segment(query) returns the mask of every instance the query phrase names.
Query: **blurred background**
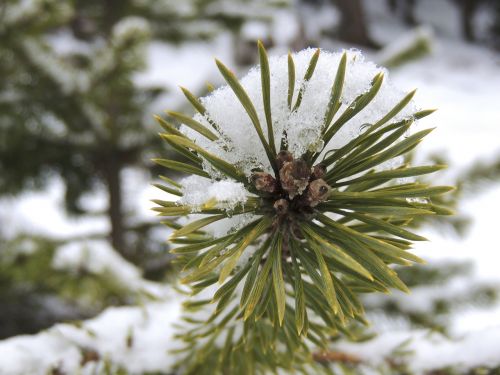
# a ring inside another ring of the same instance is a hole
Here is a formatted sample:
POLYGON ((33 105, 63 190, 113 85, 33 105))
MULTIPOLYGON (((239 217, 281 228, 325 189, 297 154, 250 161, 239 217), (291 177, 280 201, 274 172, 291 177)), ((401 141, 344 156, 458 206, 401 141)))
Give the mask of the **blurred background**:
MULTIPOLYGON (((438 178, 459 188, 444 201, 458 212, 452 219, 433 220, 421 230, 432 241, 418 246, 416 252, 430 264, 403 271, 402 276, 414 290, 412 296, 375 296, 366 300, 375 330, 383 336, 388 332, 438 332, 447 337, 496 335, 492 342, 500 343, 500 310, 497 300, 500 289, 500 247, 498 238, 500 199, 500 1, 494 0, 37 0, 1 0, 0 5, 0 339, 41 332, 60 322, 76 322, 94 317, 110 306, 145 306, 169 297, 164 287, 177 277, 166 241, 168 232, 150 210, 150 201, 162 193, 151 185, 160 173, 149 159, 171 152, 160 141, 153 115, 165 116, 166 109, 192 113, 178 86, 183 85, 200 97, 222 83, 212 58, 217 57, 241 74, 256 62, 256 40, 261 39, 272 56, 313 46, 335 51, 345 48, 361 49, 368 59, 388 67, 390 78, 403 90, 418 88, 416 102, 423 108, 439 108, 419 126, 438 126, 413 158, 449 163, 449 169, 438 178)), ((469 367, 483 366, 480 350, 470 356, 469 367)), ((435 363, 434 368, 445 367, 446 363, 435 363)))

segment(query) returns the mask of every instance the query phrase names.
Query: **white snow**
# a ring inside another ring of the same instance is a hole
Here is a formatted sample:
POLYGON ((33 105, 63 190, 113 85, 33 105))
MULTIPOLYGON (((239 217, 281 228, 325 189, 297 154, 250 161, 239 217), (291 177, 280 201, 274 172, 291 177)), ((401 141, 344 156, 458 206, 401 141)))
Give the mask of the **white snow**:
POLYGON ((306 40, 313 41, 322 40, 322 34, 326 32, 332 32, 338 24, 340 20, 340 14, 338 10, 327 2, 310 2, 298 1, 296 7, 296 12, 299 18, 300 26, 303 30, 304 36, 306 40))
POLYGON ((102 240, 83 240, 79 241, 73 241, 59 247, 56 251, 52 260, 52 268, 60 270, 65 270, 77 273, 82 270, 94 274, 106 274, 110 276, 130 291, 139 292, 144 291, 151 295, 162 296, 165 288, 143 279, 141 271, 135 266, 124 259, 111 247, 108 241, 102 240))
POLYGON ((245 23, 242 27, 240 32, 243 37, 247 40, 252 41, 261 39, 265 39, 268 34, 268 27, 267 23, 261 21, 253 20, 245 23))
POLYGON ((113 38, 119 40, 123 40, 128 39, 132 37, 136 37, 139 35, 148 35, 150 31, 149 23, 145 19, 138 17, 127 17, 122 20, 114 26, 113 31, 113 38))
MULTIPOLYGON (((171 110, 186 104, 186 100, 179 89, 180 85, 195 93, 206 91, 206 84, 210 82, 221 82, 214 69, 213 59, 216 55, 226 61, 230 59, 231 38, 224 34, 215 38, 210 44, 206 43, 187 42, 180 45, 171 45, 153 40, 147 47, 147 70, 138 73, 134 81, 141 87, 155 86, 167 89, 167 94, 160 97, 157 103, 153 103, 151 114, 164 110, 166 104, 171 110)), ((154 129, 159 130, 159 126, 154 129)))
POLYGON ((245 203, 249 194, 242 183, 237 182, 230 180, 211 181, 199 176, 194 175, 183 179, 179 182, 182 186, 183 196, 177 202, 181 204, 192 206, 194 212, 198 211, 202 205, 213 199, 217 200, 217 206, 228 210, 232 210, 238 205, 245 203))
POLYGON ((500 326, 473 331, 466 336, 451 340, 440 335, 422 331, 395 331, 382 334, 371 340, 359 343, 343 343, 336 345, 335 349, 355 356, 373 366, 382 365, 391 353, 404 345, 404 349, 411 352, 409 367, 418 374, 422 374, 429 370, 444 368, 448 366, 456 366, 462 370, 477 366, 497 366, 500 362, 500 347, 498 343, 500 339, 500 326))
MULTIPOLYGON (((391 42, 376 54, 376 61, 379 61, 383 66, 385 61, 387 62, 403 53, 414 50, 415 48, 427 50, 428 53, 432 50, 433 38, 434 33, 432 28, 428 26, 420 26, 405 33, 392 42, 391 42)), ((425 55, 426 51, 421 51, 425 55)))
MULTIPOLYGON (((462 298, 480 291, 482 287, 500 288, 500 283, 493 281, 479 280, 475 277, 468 275, 461 277, 455 277, 443 284, 423 286, 417 286, 412 289, 410 294, 405 294, 396 290, 390 295, 381 297, 375 294, 368 295, 362 299, 368 307, 377 305, 380 301, 389 302, 395 304, 401 311, 411 313, 432 313, 432 309, 436 302, 444 299, 454 301, 458 301, 462 298)), ((470 309, 471 306, 464 305, 460 307, 464 310, 470 309)))
POLYGON ((278 46, 284 46, 291 45, 300 32, 300 26, 297 19, 298 15, 291 11, 287 9, 280 9, 275 12, 271 26, 271 32, 272 38, 278 46))
POLYGON ((232 215, 232 211, 239 206, 242 206, 252 194, 247 191, 242 183, 226 179, 217 181, 212 181, 203 177, 194 175, 182 179, 178 182, 182 185, 183 196, 176 201, 178 204, 191 206, 192 214, 184 218, 179 223, 184 224, 201 218, 204 215, 197 215, 203 205, 208 204, 226 210, 228 217, 206 226, 203 230, 218 238, 242 227, 256 217, 254 214, 244 214, 232 215))
POLYGON ((133 374, 146 372, 163 371, 170 368, 176 359, 168 352, 177 345, 172 336, 174 332, 173 326, 179 319, 181 309, 180 298, 177 294, 171 293, 170 298, 158 303, 150 303, 142 307, 123 307, 109 308, 94 319, 83 322, 82 326, 67 324, 59 324, 36 335, 15 337, 0 342, 0 374, 5 375, 16 375, 23 374, 44 375, 56 367, 64 373, 72 374, 79 373, 83 356, 82 351, 95 351, 99 356, 99 361, 90 361, 83 366, 82 375, 102 372, 103 361, 107 360, 115 366, 121 366, 133 374))
MULTIPOLYGON (((102 216, 77 218, 69 215, 63 210, 64 186, 60 178, 53 178, 44 190, 32 192, 27 192, 15 197, 4 198, 0 200, 0 220, 4 223, 9 223, 0 228, 0 232, 5 238, 10 238, 21 232, 42 235, 63 239, 103 234, 110 231, 108 221, 102 216)), ((85 196, 86 207, 102 208, 106 198, 96 193, 91 196, 85 196)))

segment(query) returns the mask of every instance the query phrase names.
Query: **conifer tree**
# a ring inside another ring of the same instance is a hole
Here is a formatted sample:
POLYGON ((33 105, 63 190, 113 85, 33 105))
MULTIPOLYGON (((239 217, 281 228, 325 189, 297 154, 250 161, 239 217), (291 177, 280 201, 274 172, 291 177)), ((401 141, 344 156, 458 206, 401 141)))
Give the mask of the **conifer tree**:
MULTIPOLYGON (((198 1, 80 1, 63 3, 51 0, 40 0, 29 2, 10 0, 1 7, 0 18, 1 56, 0 117, 0 195, 18 193, 23 190, 42 187, 54 175, 60 176, 65 186, 65 202, 67 211, 75 215, 96 214, 81 205, 81 196, 104 187, 108 197, 107 217, 110 223, 110 241, 117 251, 133 262, 140 263, 165 246, 148 241, 151 223, 138 223, 126 206, 122 175, 127 168, 152 169, 149 158, 159 143, 152 127, 147 125, 152 114, 151 105, 162 92, 163 88, 138 86, 134 81, 134 75, 145 67, 146 47, 151 39, 174 43, 213 36, 222 30, 236 30, 248 16, 235 10, 221 8, 216 0, 198 1), (75 47, 62 51, 51 41, 61 35, 67 38, 75 47), (198 18, 206 19, 203 27, 199 26, 198 18)), ((248 1, 241 1, 240 10, 250 9, 248 1)), ((269 4, 263 0, 262 6, 269 4)))
POLYGON ((61 176, 66 188, 65 199, 67 211, 77 214, 89 213, 80 204, 81 196, 97 187, 100 182, 105 186, 109 199, 108 215, 111 226, 111 242, 116 249, 129 258, 134 258, 134 250, 125 241, 125 233, 129 224, 125 217, 121 176, 125 168, 136 165, 144 167, 145 145, 154 145, 152 134, 142 127, 145 117, 144 108, 159 92, 156 88, 135 88, 131 75, 144 66, 144 48, 150 32, 146 22, 138 18, 123 19, 112 27, 102 42, 80 42, 80 50, 60 53, 46 40, 55 26, 62 26, 70 20, 75 11, 69 6, 62 6, 57 2, 41 1, 32 3, 31 9, 24 10, 21 3, 7 6, 2 24, 2 40, 3 98, 1 164, 1 190, 3 194, 17 192, 23 189, 43 184, 53 174, 61 176), (62 12, 59 20, 53 11, 62 12))
POLYGON ((181 373, 264 373, 276 370, 331 373, 332 369, 317 362, 311 348, 326 349, 331 337, 341 333, 352 337, 356 323, 366 323, 360 294, 394 290, 409 291, 390 265, 409 265, 422 260, 409 252, 412 242, 426 239, 405 228, 417 217, 451 214, 448 208, 433 203, 433 198, 448 192, 452 188, 421 183, 413 178, 441 170, 443 165, 412 166, 401 158, 417 146, 432 129, 425 129, 404 138, 413 123, 433 111, 414 111, 413 92, 403 95, 385 81, 383 72, 354 52, 332 54, 311 49, 269 60, 263 45, 259 43, 260 66, 240 80, 220 61, 215 62, 228 85, 199 100, 184 88, 184 94, 198 113, 193 117, 174 112, 169 113, 183 124, 179 130, 167 121, 159 121, 166 132, 161 136, 185 161, 157 159, 159 165, 191 175, 177 182, 162 176, 166 185, 157 185, 174 198, 156 201, 158 214, 169 218, 163 222, 173 230, 170 240, 186 275, 180 280, 190 287, 193 298, 186 301, 186 325, 178 336, 186 345, 177 351, 181 356, 178 366, 181 373))
MULTIPOLYGON (((138 85, 134 77, 145 68, 148 44, 153 40, 171 44, 211 37, 224 30, 234 30, 248 18, 242 6, 250 7, 249 1, 242 1, 238 9, 227 11, 219 6, 217 1, 81 1, 63 2, 52 0, 8 0, 0 5, 0 198, 17 195, 30 190, 43 188, 58 177, 64 186, 65 211, 77 217, 105 216, 111 225, 95 233, 86 233, 87 237, 96 239, 107 238, 117 252, 144 269, 148 277, 162 279, 170 269, 170 258, 164 241, 152 235, 155 223, 138 218, 129 202, 123 173, 132 168, 148 173, 155 170, 149 159, 161 143, 150 120, 153 114, 152 104, 164 91, 163 87, 138 85), (85 205, 84 196, 102 191, 107 197, 105 212, 96 212, 85 205), (199 17, 206 19, 202 26, 198 21, 199 17)), ((134 302, 130 292, 122 290, 118 297, 114 282, 101 275, 89 277, 96 284, 102 276, 103 292, 86 310, 79 301, 87 297, 83 289, 74 288, 70 297, 64 286, 73 285, 74 279, 65 273, 66 282, 41 277, 54 272, 50 260, 64 244, 79 240, 65 235, 61 238, 41 238, 25 231, 0 242, 0 267, 3 271, 0 290, 0 301, 13 306, 37 306, 16 314, 10 308, 4 311, 3 319, 10 327, 2 334, 13 334, 20 325, 13 321, 34 322, 25 326, 27 333, 50 325, 63 316, 50 316, 52 312, 43 301, 46 296, 61 296, 63 301, 78 305, 71 309, 73 318, 90 316, 111 303, 134 302), (14 287, 21 272, 31 275, 25 279, 26 291, 14 287), (37 320, 30 315, 38 312, 47 318, 37 320), (25 248, 36 248, 28 258, 25 248), (15 248, 19 249, 20 257, 11 255, 15 248), (38 267, 36 274, 30 271, 36 263, 38 267)))

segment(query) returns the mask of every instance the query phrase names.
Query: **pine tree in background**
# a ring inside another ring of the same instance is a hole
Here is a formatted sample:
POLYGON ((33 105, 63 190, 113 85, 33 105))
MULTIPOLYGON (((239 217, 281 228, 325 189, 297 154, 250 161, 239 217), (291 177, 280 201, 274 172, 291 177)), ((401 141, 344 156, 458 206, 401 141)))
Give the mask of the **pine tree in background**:
MULTIPOLYGON (((147 174, 155 170, 149 159, 160 144, 154 128, 146 125, 151 123, 152 104, 164 92, 164 88, 140 85, 135 80, 136 74, 145 68, 148 44, 153 40, 163 43, 180 43, 212 37, 225 30, 236 30, 247 17, 241 4, 249 8, 248 1, 241 1, 239 12, 227 10, 216 1, 86 1, 64 2, 49 0, 24 1, 10 0, 0 6, 0 196, 9 197, 26 191, 43 188, 55 179, 61 179, 65 191, 64 201, 66 211, 76 217, 106 216, 110 226, 85 234, 86 238, 100 239, 107 238, 115 250, 128 260, 144 269, 148 277, 162 279, 170 268, 170 258, 162 239, 152 233, 155 223, 136 217, 134 203, 126 193, 128 181, 124 181, 124 173, 132 169, 147 174), (84 198, 99 192, 105 192, 107 205, 101 212, 87 206, 84 198), (206 19, 202 25, 198 18, 206 19)), ((52 273, 49 257, 57 253, 56 248, 81 238, 43 238, 25 233, 19 233, 1 245, 0 262, 4 270, 2 290, 9 290, 16 281, 16 272, 29 272, 31 263, 13 263, 9 253, 17 246, 24 255, 22 242, 41 251, 32 260, 40 260, 40 273, 52 273), (13 264, 17 264, 18 271, 9 272, 13 264)), ((40 283, 41 278, 34 276, 25 284, 30 285, 30 293, 18 295, 19 305, 26 304, 38 293, 45 294, 50 292, 68 299, 60 283, 40 283)), ((118 298, 103 299, 102 303, 92 302, 93 308, 81 311, 74 309, 75 317, 89 316, 108 304, 135 300, 122 295, 118 298)), ((47 308, 38 304, 38 309, 25 309, 27 314, 47 308)), ((14 288, 2 301, 13 301, 14 288)), ((103 283, 104 287, 112 293, 113 283, 103 283)), ((43 327, 36 324, 27 331, 32 332, 43 327)), ((69 302, 78 300, 77 289, 69 302)), ((55 321, 48 318, 47 326, 55 321)), ((18 319, 14 313, 9 319, 18 319)), ((263 0, 263 7, 270 4, 263 0)))
POLYGON ((10 194, 41 186, 54 174, 62 177, 66 190, 66 208, 73 214, 96 214, 82 207, 80 200, 83 195, 104 186, 108 194, 109 205, 107 211, 111 227, 111 243, 126 258, 140 263, 146 252, 152 252, 156 249, 145 249, 140 237, 145 235, 140 230, 132 241, 133 228, 144 229, 143 225, 127 215, 121 177, 125 169, 133 167, 149 170, 148 154, 157 142, 153 131, 145 126, 149 121, 150 105, 163 91, 157 87, 139 87, 133 80, 133 75, 145 67, 145 48, 151 37, 157 40, 180 43, 195 38, 208 37, 207 29, 214 33, 243 24, 244 16, 222 9, 217 1, 185 2, 165 1, 159 2, 137 1, 77 1, 74 6, 48 0, 31 2, 10 1, 1 7, 3 20, 0 31, 2 38, 2 86, 1 171, 0 194, 10 194), (75 47, 60 53, 49 38, 64 34, 75 47), (203 28, 196 21, 200 17, 207 20, 203 28), (34 153, 44 156, 25 158, 21 156, 34 153))
POLYGON ((498 50, 500 50, 500 3, 493 0, 490 1, 493 17, 493 19, 490 27, 492 46, 498 50))
MULTIPOLYGON (((60 54, 46 40, 54 25, 41 25, 37 27, 32 18, 37 19, 39 14, 51 14, 52 9, 62 12, 58 2, 34 2, 29 12, 23 11, 21 5, 6 8, 2 30, 3 68, 10 70, 5 72, 5 97, 16 100, 1 103, 7 108, 2 117, 2 140, 1 189, 4 194, 18 192, 25 188, 40 185, 54 174, 61 176, 66 188, 65 199, 67 211, 78 215, 91 213, 81 206, 80 199, 86 193, 93 191, 101 184, 105 186, 109 199, 107 213, 111 226, 111 242, 118 251, 130 259, 137 260, 141 252, 129 241, 125 241, 126 230, 132 223, 127 221, 124 208, 121 176, 125 168, 135 166, 146 168, 145 147, 154 145, 153 136, 142 126, 146 116, 144 109, 160 92, 154 88, 143 89, 133 86, 132 75, 144 66, 144 48, 149 36, 149 28, 146 22, 137 18, 124 19, 112 27, 104 41, 79 44, 81 49, 60 54), (16 10, 21 12, 16 20, 16 10)), ((69 21, 73 15, 71 8, 67 8, 58 26, 69 21)), ((95 235, 107 235, 104 231, 95 235)))

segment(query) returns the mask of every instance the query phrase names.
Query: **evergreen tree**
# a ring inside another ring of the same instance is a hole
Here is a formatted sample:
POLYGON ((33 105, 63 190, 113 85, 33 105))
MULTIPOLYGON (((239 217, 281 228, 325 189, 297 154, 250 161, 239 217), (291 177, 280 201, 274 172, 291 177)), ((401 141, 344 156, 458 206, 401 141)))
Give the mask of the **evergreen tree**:
MULTIPOLYGON (((160 144, 151 120, 155 101, 164 92, 164 88, 140 85, 135 80, 136 74, 145 68, 148 44, 153 40, 171 44, 212 37, 225 30, 236 31, 248 18, 257 16, 255 11, 249 16, 244 12, 256 5, 243 0, 237 9, 224 10, 216 0, 198 1, 85 1, 63 2, 55 0, 37 0, 31 1, 9 0, 0 5, 0 197, 10 196, 34 189, 42 189, 57 176, 63 182, 65 191, 64 201, 66 212, 79 217, 106 216, 110 227, 85 235, 89 238, 108 238, 111 245, 124 257, 144 269, 148 277, 162 279, 171 268, 166 244, 152 233, 155 223, 138 218, 126 192, 124 173, 133 168, 148 173, 156 171, 150 160, 160 144), (108 200, 104 212, 96 212, 86 206, 83 197, 98 192, 105 192, 108 200), (202 25, 197 21, 200 17, 206 20, 202 25)), ((5 312, 4 319, 10 326, 3 334, 13 334, 14 320, 35 323, 25 329, 29 332, 50 325, 63 316, 52 316, 47 304, 40 303, 37 294, 60 296, 64 303, 74 304, 82 290, 76 288, 70 299, 57 282, 40 283, 42 273, 51 273, 51 258, 64 243, 78 240, 73 238, 29 238, 31 233, 19 233, 16 238, 5 238, 0 245, 0 263, 4 265, 0 300, 13 306, 36 305, 38 309, 24 309, 17 316, 12 309, 5 312), (14 273, 6 272, 12 264, 9 253, 24 240, 38 249, 24 267, 20 264, 14 273), (12 286, 20 280, 14 275, 28 269, 38 262, 39 269, 33 279, 27 280, 28 294, 12 286), (45 311, 48 318, 39 322, 29 316, 38 311, 45 311)), ((69 317, 77 318, 94 314, 106 305, 133 300, 122 296, 118 298, 104 298, 101 304, 93 302, 93 308, 83 309, 81 304, 73 308, 69 317)), ((113 281, 105 289, 112 294, 113 281)), ((261 7, 270 6, 269 2, 261 1, 261 7)))
POLYGON ((62 176, 66 189, 65 200, 67 210, 74 215, 97 214, 87 210, 80 202, 83 195, 104 186, 108 196, 107 215, 111 226, 110 239, 113 246, 128 259, 140 263, 162 246, 145 241, 151 223, 137 222, 127 209, 123 188, 123 172, 130 167, 151 170, 149 159, 158 143, 154 129, 150 126, 151 104, 163 91, 158 87, 142 87, 134 84, 133 75, 144 68, 147 42, 151 39, 180 43, 184 41, 208 36, 226 28, 237 29, 247 17, 244 13, 220 10, 216 1, 189 1, 181 3, 174 1, 77 1, 73 4, 48 0, 29 2, 10 0, 2 7, 0 32, 1 40, 1 95, 0 194, 11 194, 32 188, 39 188, 54 175, 62 176), (63 34, 77 47, 67 51, 60 52, 49 39, 63 34), (199 16, 207 20, 204 27, 197 27, 199 16))
POLYGON ((109 201, 107 212, 111 226, 110 241, 116 249, 133 260, 140 254, 125 237, 127 228, 133 224, 127 221, 124 208, 121 176, 125 168, 137 165, 143 168, 147 166, 145 149, 154 145, 153 135, 143 127, 148 105, 160 92, 157 88, 137 88, 132 81, 132 75, 144 66, 144 46, 149 37, 149 28, 146 22, 137 18, 123 19, 112 27, 102 41, 80 42, 80 49, 61 54, 47 40, 55 26, 64 26, 74 13, 67 5, 63 11, 59 2, 42 1, 32 3, 30 10, 23 10, 22 3, 7 5, 2 24, 2 81, 3 105, 1 135, 1 190, 3 194, 18 192, 26 188, 40 186, 54 174, 62 177, 66 188, 65 200, 68 211, 75 214, 90 214, 80 203, 80 198, 86 193, 93 191, 102 184, 108 193, 109 201), (61 19, 54 16, 53 11, 61 12, 61 19), (41 14, 47 17, 47 21, 39 20, 41 14))

